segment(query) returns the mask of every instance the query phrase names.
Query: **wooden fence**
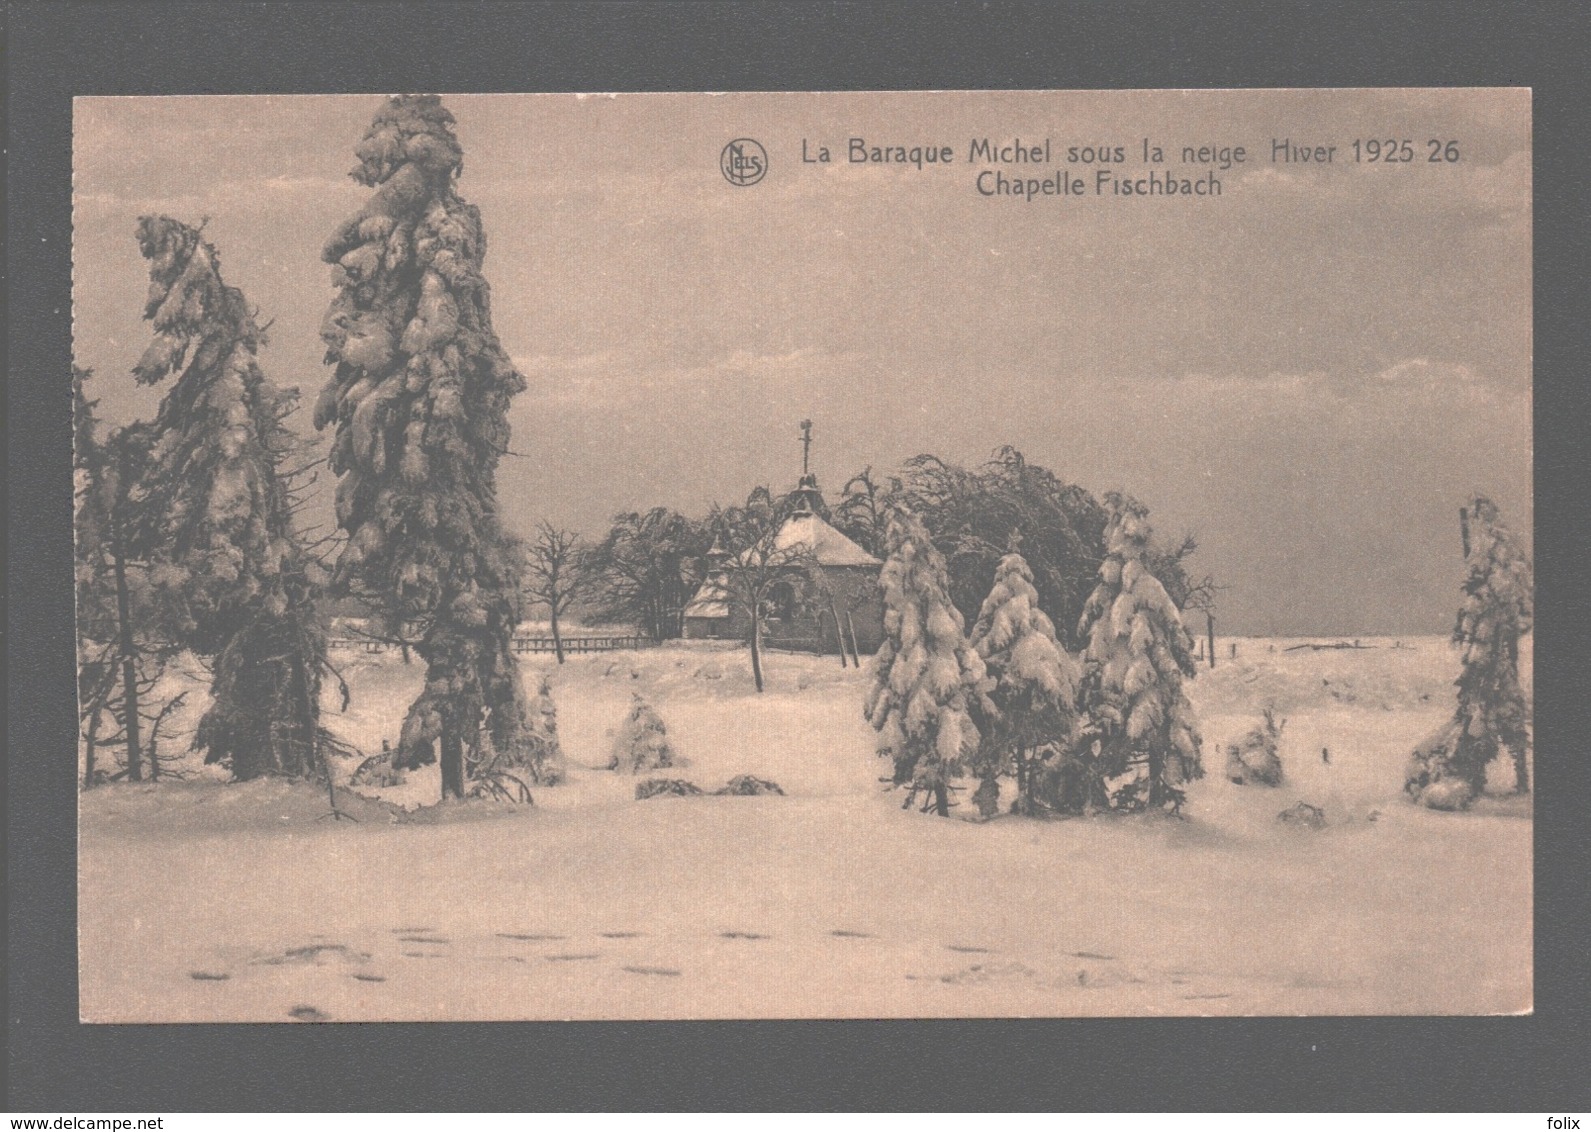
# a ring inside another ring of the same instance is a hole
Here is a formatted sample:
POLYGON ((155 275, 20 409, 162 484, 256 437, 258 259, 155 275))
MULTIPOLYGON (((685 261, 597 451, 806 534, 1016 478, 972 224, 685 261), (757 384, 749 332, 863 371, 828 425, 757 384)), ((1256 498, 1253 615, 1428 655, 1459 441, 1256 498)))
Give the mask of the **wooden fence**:
POLYGON ((333 636, 328 641, 329 650, 373 654, 379 654, 397 646, 384 641, 358 637, 347 637, 333 636))
MULTIPOLYGON (((657 645, 648 636, 574 636, 562 638, 563 651, 568 654, 648 648, 657 645)), ((388 641, 354 637, 334 637, 328 642, 332 650, 377 655, 396 649, 397 645, 388 641)), ((553 654, 556 650, 552 636, 514 636, 513 649, 516 654, 553 654)))
POLYGON ((822 638, 812 637, 770 637, 763 637, 762 645, 766 649, 772 651, 796 652, 824 654, 825 642, 822 638))
MULTIPOLYGON (((561 638, 564 653, 577 653, 639 649, 653 647, 658 643, 645 636, 572 636, 561 638)), ((554 639, 550 636, 516 636, 513 640, 513 651, 518 654, 552 653, 556 651, 554 639)))

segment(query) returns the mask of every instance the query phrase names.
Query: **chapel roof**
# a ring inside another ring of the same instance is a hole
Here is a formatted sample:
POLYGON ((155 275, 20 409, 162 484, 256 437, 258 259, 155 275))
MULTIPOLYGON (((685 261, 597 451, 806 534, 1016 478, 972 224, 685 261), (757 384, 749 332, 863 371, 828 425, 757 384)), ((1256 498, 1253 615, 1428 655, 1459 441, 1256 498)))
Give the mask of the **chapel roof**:
POLYGON ((879 566, 880 561, 823 519, 810 511, 793 513, 781 527, 775 538, 775 548, 779 550, 803 549, 810 553, 817 564, 823 566, 879 566))

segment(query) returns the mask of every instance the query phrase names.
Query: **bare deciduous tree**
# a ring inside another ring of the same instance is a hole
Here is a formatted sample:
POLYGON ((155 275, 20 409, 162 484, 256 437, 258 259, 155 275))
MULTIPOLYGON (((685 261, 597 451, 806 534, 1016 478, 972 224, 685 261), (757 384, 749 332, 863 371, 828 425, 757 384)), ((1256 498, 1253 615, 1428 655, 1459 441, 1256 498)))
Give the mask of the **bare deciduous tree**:
POLYGON ((709 521, 728 555, 716 571, 728 602, 748 616, 748 639, 756 691, 764 691, 762 663, 763 624, 771 591, 780 581, 805 581, 816 563, 811 548, 803 543, 781 544, 780 535, 784 518, 783 509, 774 504, 767 489, 758 488, 744 506, 717 510, 709 521))
POLYGON ((525 594, 535 603, 544 606, 548 611, 557 664, 565 663, 560 624, 561 618, 586 590, 589 576, 586 566, 586 553, 576 533, 543 522, 538 525, 535 539, 527 547, 523 586, 525 594))

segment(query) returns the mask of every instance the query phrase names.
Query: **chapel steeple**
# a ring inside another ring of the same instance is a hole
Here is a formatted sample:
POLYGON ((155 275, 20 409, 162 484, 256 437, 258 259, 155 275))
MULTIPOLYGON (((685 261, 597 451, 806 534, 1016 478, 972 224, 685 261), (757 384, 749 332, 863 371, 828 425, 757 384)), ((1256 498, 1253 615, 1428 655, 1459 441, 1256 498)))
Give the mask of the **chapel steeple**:
POLYGON ((800 424, 801 431, 802 459, 801 475, 797 487, 791 494, 792 516, 812 515, 821 512, 823 508, 822 498, 815 474, 810 471, 810 451, 812 440, 812 420, 803 420, 800 424))

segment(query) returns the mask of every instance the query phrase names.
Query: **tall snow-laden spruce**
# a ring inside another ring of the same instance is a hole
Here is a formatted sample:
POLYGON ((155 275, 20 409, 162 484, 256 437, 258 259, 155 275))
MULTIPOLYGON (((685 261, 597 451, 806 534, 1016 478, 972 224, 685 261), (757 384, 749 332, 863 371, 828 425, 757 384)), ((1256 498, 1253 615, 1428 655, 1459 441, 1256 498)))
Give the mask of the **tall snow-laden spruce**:
POLYGON ((1181 681, 1195 674, 1191 637, 1166 589, 1145 564, 1151 537, 1147 508, 1131 497, 1111 492, 1104 498, 1111 517, 1106 532, 1106 558, 1099 568, 1099 581, 1085 604, 1078 635, 1086 642, 1081 699, 1089 719, 1080 737, 1079 763, 1087 772, 1064 792, 1079 791, 1062 799, 1064 808, 1093 806, 1112 809, 1179 808, 1184 800, 1183 783, 1202 776, 1201 739, 1181 681))
POLYGON ((895 784, 909 788, 904 805, 908 807, 921 795, 925 796, 923 809, 949 816, 951 781, 964 772, 981 739, 976 719, 990 710, 985 697, 985 663, 967 641, 961 616, 949 598, 946 565, 918 518, 898 505, 889 514, 886 536, 887 557, 879 578, 884 600, 884 639, 875 658, 873 684, 864 707, 867 719, 879 733, 879 752, 893 760, 895 784))
POLYGON ((1462 647, 1462 670, 1457 682, 1457 706, 1453 720, 1415 749, 1407 774, 1406 791, 1419 803, 1437 809, 1464 809, 1485 790, 1488 765, 1506 750, 1511 758, 1516 792, 1525 793, 1531 788, 1528 765, 1530 707, 1519 681, 1519 638, 1533 628, 1533 567, 1524 545, 1503 523, 1495 503, 1484 497, 1475 497, 1466 511, 1466 576, 1452 641, 1462 647))
POLYGON ((335 427, 329 466, 339 476, 336 517, 349 538, 337 564, 335 583, 370 595, 392 624, 419 623, 423 634, 417 650, 427 666, 426 685, 405 719, 394 765, 411 768, 440 759, 443 797, 464 795, 468 768, 532 767, 535 747, 511 641, 518 611, 518 562, 499 525, 495 472, 509 441, 508 404, 526 386, 492 331, 488 286, 481 270, 487 246, 478 210, 455 192, 463 158, 450 115, 436 96, 398 96, 380 110, 357 148, 353 180, 377 190, 361 210, 338 228, 322 250, 338 291, 321 326, 329 363, 336 367, 315 408, 316 428, 335 427))
POLYGON ((213 659, 212 698, 192 741, 208 763, 223 763, 240 780, 271 774, 309 777, 322 771, 318 704, 327 643, 315 610, 313 568, 295 534, 290 496, 281 466, 296 444, 283 422, 296 404, 297 391, 278 389, 264 376, 256 356, 265 338, 241 291, 224 283, 216 250, 196 228, 167 217, 145 216, 136 233, 151 276, 145 318, 153 323, 154 337, 133 372, 139 384, 154 385, 175 374, 149 431, 153 446, 133 493, 133 551, 144 559, 157 616, 172 643, 213 659))
POLYGON ((998 805, 1000 773, 1011 773, 1016 779, 1017 794, 1012 812, 1031 814, 1038 812, 1042 779, 1065 759, 1071 746, 1080 673, 1076 660, 1059 644, 1050 618, 1039 607, 1039 599, 1027 561, 1013 549, 998 562, 992 587, 971 634, 971 644, 982 659, 993 685, 988 694, 994 708, 974 763, 981 782, 976 797, 985 816, 992 816, 998 805))

